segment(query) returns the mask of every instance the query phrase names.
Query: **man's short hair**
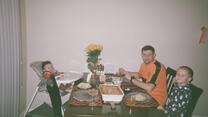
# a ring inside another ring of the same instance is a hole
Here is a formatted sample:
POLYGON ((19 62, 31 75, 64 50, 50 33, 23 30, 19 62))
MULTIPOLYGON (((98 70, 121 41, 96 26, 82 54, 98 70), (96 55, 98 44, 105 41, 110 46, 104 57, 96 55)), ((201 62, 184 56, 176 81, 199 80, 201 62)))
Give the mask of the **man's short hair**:
POLYGON ((155 53, 155 49, 151 46, 149 45, 147 45, 142 48, 142 52, 147 50, 151 50, 153 54, 155 53))
POLYGON ((45 65, 49 64, 53 64, 49 61, 46 61, 42 62, 42 70, 44 70, 45 65))
POLYGON ((193 71, 190 67, 186 66, 180 66, 179 69, 183 69, 187 71, 189 76, 189 77, 193 79, 193 73, 194 75, 193 71))

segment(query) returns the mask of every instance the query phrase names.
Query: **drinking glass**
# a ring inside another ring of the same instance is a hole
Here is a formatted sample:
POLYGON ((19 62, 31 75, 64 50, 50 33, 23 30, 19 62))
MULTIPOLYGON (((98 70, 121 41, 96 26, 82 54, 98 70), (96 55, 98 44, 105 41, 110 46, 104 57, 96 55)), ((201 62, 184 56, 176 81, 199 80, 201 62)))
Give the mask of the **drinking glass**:
POLYGON ((91 103, 88 105, 91 106, 91 110, 93 110, 93 106, 97 105, 93 102, 95 96, 99 95, 98 94, 98 90, 96 89, 90 89, 89 88, 88 93, 92 98, 91 103))
MULTIPOLYGON (((130 105, 135 105, 136 104, 136 100, 134 95, 132 95, 127 99, 127 103, 130 105)), ((132 113, 132 108, 130 106, 129 115, 133 114, 132 113)))

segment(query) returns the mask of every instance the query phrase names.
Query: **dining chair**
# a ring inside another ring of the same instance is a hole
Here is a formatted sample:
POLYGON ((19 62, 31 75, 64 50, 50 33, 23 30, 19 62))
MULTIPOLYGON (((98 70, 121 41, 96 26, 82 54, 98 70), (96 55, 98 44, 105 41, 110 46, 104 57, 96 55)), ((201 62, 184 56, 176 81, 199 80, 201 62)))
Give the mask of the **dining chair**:
POLYGON ((187 116, 185 117, 191 117, 193 113, 193 112, 198 100, 203 92, 204 91, 200 88, 192 84, 190 84, 190 88, 192 92, 192 97, 190 102, 188 106, 187 112, 187 116))
MULTIPOLYGON (((40 81, 37 86, 34 93, 33 94, 32 98, 27 106, 25 111, 23 115, 23 117, 25 117, 27 114, 36 96, 38 92, 42 92, 47 94, 48 96, 48 92, 46 86, 46 80, 43 76, 42 63, 44 61, 34 61, 36 62, 32 62, 30 65, 30 66, 35 72, 40 80, 40 81)), ((62 109, 62 115, 64 114, 63 109, 62 107, 61 111, 62 109)))
POLYGON ((170 93, 173 87, 173 78, 174 78, 176 74, 176 70, 173 69, 169 67, 167 67, 166 71, 167 85, 167 89, 168 95, 170 93))

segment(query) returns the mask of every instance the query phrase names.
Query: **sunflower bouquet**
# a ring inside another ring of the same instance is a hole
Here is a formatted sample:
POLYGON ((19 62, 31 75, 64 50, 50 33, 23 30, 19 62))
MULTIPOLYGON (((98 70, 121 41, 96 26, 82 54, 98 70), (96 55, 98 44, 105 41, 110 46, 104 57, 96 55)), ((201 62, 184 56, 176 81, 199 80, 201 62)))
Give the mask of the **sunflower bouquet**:
POLYGON ((87 57, 88 69, 92 72, 94 72, 98 69, 99 63, 101 59, 99 58, 98 58, 100 54, 103 49, 103 46, 101 45, 91 44, 87 46, 84 50, 87 54, 88 58, 87 57))

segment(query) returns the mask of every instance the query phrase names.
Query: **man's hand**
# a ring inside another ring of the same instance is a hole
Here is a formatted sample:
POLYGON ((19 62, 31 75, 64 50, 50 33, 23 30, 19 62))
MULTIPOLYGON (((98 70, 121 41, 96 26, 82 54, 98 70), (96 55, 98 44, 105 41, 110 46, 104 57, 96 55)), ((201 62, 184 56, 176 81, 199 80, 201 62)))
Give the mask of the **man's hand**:
POLYGON ((124 74, 126 73, 126 70, 122 68, 119 68, 119 73, 124 74))
POLYGON ((129 80, 131 80, 131 74, 127 72, 125 74, 125 78, 129 80))
POLYGON ((119 73, 124 74, 126 79, 130 80, 131 78, 131 74, 124 69, 123 68, 119 68, 119 73))

